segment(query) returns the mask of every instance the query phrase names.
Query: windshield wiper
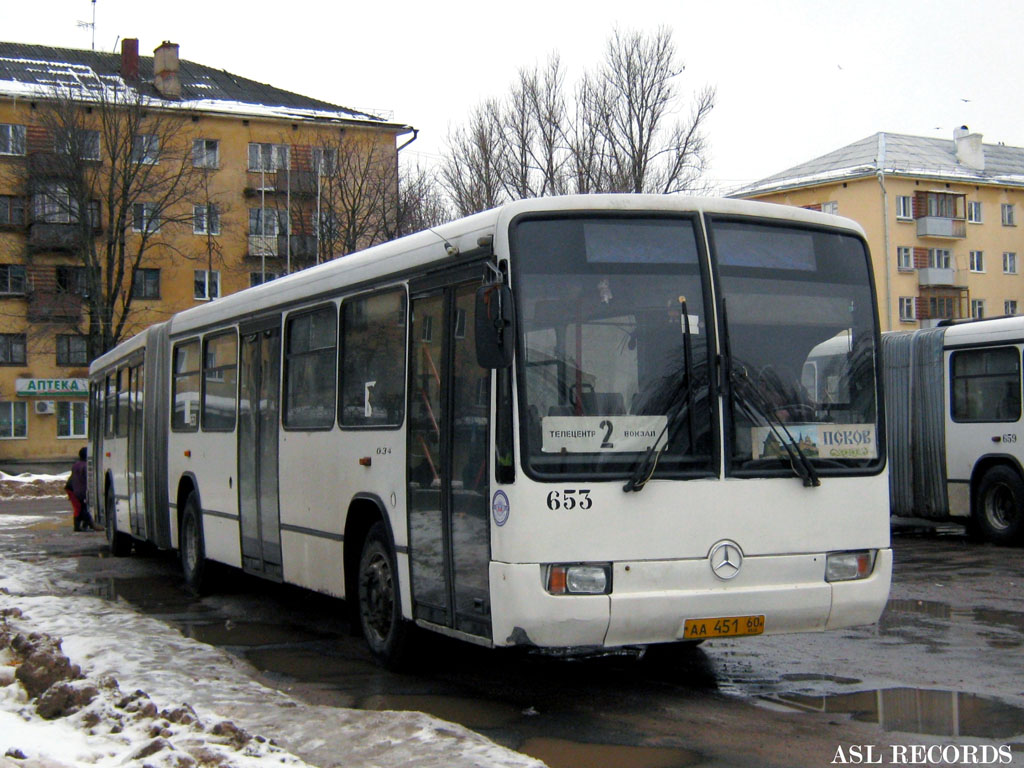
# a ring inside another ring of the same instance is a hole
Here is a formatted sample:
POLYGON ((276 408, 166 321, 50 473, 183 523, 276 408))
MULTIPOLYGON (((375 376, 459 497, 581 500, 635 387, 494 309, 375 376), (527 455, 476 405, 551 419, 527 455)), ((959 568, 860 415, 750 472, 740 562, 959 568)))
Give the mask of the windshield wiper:
POLYGON ((692 451, 695 444, 695 430, 693 421, 694 403, 694 389, 692 383, 693 366, 690 321, 685 297, 679 298, 683 328, 683 355, 684 370, 680 382, 680 387, 675 394, 672 409, 667 415, 666 424, 638 463, 623 487, 623 492, 637 492, 643 489, 655 472, 658 462, 674 436, 676 427, 680 422, 679 418, 685 407, 689 432, 689 444, 692 451), (659 450, 656 446, 665 438, 664 446, 659 450))
POLYGON ((813 464, 781 420, 774 414, 772 405, 758 389, 747 373, 745 366, 741 366, 742 373, 738 373, 729 360, 729 380, 734 397, 734 401, 752 421, 760 422, 766 425, 787 453, 792 469, 802 479, 804 487, 817 487, 821 485, 821 480, 813 464))

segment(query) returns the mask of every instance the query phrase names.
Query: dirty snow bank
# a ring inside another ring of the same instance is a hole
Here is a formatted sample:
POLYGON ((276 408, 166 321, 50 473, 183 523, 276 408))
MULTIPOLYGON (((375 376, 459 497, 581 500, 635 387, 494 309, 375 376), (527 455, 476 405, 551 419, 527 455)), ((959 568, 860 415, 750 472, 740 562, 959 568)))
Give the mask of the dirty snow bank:
POLYGON ((543 768, 541 762, 501 747, 466 728, 415 712, 372 712, 308 705, 254 681, 248 664, 220 650, 191 639, 155 619, 141 616, 125 605, 91 597, 62 595, 74 585, 60 574, 71 565, 61 561, 23 562, 0 554, 0 700, 0 756, 0 768, 24 764, 22 756, 50 766, 107 766, 135 764, 156 768, 298 766, 306 765, 447 768, 486 766, 497 768, 543 768), (57 677, 26 685, 34 653, 45 662, 40 666, 59 670, 57 677))

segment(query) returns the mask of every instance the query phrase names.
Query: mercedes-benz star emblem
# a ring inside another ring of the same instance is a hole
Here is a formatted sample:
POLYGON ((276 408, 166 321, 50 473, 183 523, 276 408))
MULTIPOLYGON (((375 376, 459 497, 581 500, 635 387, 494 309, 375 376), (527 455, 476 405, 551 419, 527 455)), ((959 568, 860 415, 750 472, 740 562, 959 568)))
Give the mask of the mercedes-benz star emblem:
POLYGON ((730 540, 723 540, 714 545, 711 550, 709 556, 710 567, 715 575, 722 580, 729 580, 737 576, 741 568, 743 560, 743 553, 738 544, 730 540))

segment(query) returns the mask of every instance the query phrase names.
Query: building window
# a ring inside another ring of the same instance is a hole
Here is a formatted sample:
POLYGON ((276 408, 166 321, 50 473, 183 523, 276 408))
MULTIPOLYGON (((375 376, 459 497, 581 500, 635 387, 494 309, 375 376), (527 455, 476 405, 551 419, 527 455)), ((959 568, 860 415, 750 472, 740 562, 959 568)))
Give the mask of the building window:
POLYGON ((132 299, 160 299, 160 270, 155 268, 138 268, 135 272, 135 281, 132 288, 132 299))
POLYGON ((44 223, 70 223, 77 220, 77 201, 72 200, 66 182, 44 182, 32 196, 32 209, 34 221, 44 223))
POLYGON ((155 164, 158 162, 159 150, 159 137, 153 134, 140 134, 133 137, 133 141, 131 158, 134 163, 155 164))
POLYGON ((57 142, 56 151, 62 154, 69 155, 82 159, 97 161, 101 159, 100 148, 100 131, 88 129, 69 129, 57 142))
POLYGON ((56 282, 57 289, 62 293, 84 297, 88 296, 87 272, 85 267, 60 265, 55 268, 56 282))
POLYGON ((897 249, 897 269, 905 271, 914 269, 913 258, 913 251, 911 247, 899 246, 897 249))
POLYGON ((248 143, 248 171, 258 171, 271 172, 288 168, 289 158, 289 146, 285 145, 266 143, 248 143))
POLYGON ((87 434, 87 404, 83 401, 57 401, 57 438, 85 438, 87 434))
POLYGON ((1017 315, 1017 307, 1018 305, 1017 300, 1005 300, 1004 303, 1004 315, 1017 315))
POLYGON ((207 203, 200 205, 194 205, 193 226, 194 234, 213 235, 220 235, 219 211, 216 204, 212 203, 207 203))
POLYGON ((899 319, 903 322, 912 322, 916 320, 915 305, 915 297, 899 297, 899 319))
POLYGON ((287 216, 285 211, 267 208, 249 208, 249 235, 256 235, 275 236, 286 232, 287 216))
POLYGON ((951 297, 929 297, 929 317, 935 319, 949 319, 954 317, 954 299, 951 297))
POLYGON ((160 222, 155 203, 144 202, 133 204, 133 231, 138 232, 145 232, 151 234, 159 232, 160 228, 160 222))
POLYGON ((26 334, 16 334, 4 333, 0 335, 0 365, 26 365, 26 334))
POLYGON ((951 265, 951 251, 947 249, 934 248, 929 250, 929 267, 935 269, 949 269, 951 265))
POLYGON ((265 272, 266 273, 256 272, 250 272, 250 286, 253 287, 279 278, 285 276, 285 273, 265 272))
POLYGON ((330 428, 335 420, 338 317, 334 304, 314 311, 290 316, 286 328, 285 367, 284 425, 289 428, 308 429, 330 428))
POLYGON ((195 139, 193 142, 193 166, 199 168, 215 169, 219 167, 219 141, 211 139, 195 139))
POLYGON ((0 295, 24 295, 26 291, 26 267, 22 265, 0 264, 0 295))
POLYGON ((979 201, 969 201, 967 205, 967 219, 969 223, 982 223, 982 203, 979 201))
POLYGON ((197 300, 210 300, 218 298, 220 294, 219 289, 219 271, 201 270, 194 270, 194 298, 197 300))
POLYGON ((0 439, 27 438, 27 403, 23 401, 15 402, 0 402, 0 439))
POLYGON ((57 347, 56 352, 56 363, 60 366, 85 366, 89 364, 87 341, 85 337, 78 335, 58 334, 56 338, 57 347))
POLYGON ((1001 208, 1002 226, 1015 226, 1015 217, 1014 204, 1005 204, 1001 204, 1001 208))
POLYGON ((0 195, 0 227, 23 227, 26 222, 25 199, 18 196, 0 195))
POLYGON ((1016 252, 1003 252, 1003 272, 1006 274, 1016 274, 1017 272, 1016 252))
POLYGON ((25 142, 26 130, 25 126, 8 124, 0 124, 0 155, 25 155, 25 142))
POLYGON ((984 256, 983 251, 977 250, 970 251, 969 266, 970 271, 979 273, 984 272, 984 256))
POLYGON ((985 315, 985 301, 981 299, 971 299, 971 317, 977 319, 982 319, 985 315))
POLYGON ((332 148, 322 148, 314 147, 312 150, 312 161, 315 172, 322 176, 333 174, 337 168, 337 150, 332 148))
POLYGON ((910 196, 896 196, 896 213, 897 219, 904 220, 913 220, 913 198, 910 196))
POLYGON ((820 208, 821 212, 828 214, 835 215, 839 215, 839 206, 837 201, 830 201, 828 202, 822 203, 820 208))

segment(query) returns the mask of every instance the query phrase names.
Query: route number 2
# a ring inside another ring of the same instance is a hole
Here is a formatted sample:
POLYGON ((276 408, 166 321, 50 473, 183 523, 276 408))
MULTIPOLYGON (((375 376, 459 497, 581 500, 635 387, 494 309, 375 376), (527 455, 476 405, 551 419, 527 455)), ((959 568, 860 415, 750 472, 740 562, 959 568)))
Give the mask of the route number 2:
POLYGON ((547 496, 547 507, 551 510, 561 510, 559 509, 572 510, 578 507, 580 510, 589 510, 593 505, 593 501, 589 495, 589 489, 568 489, 563 491, 551 491, 547 496))

